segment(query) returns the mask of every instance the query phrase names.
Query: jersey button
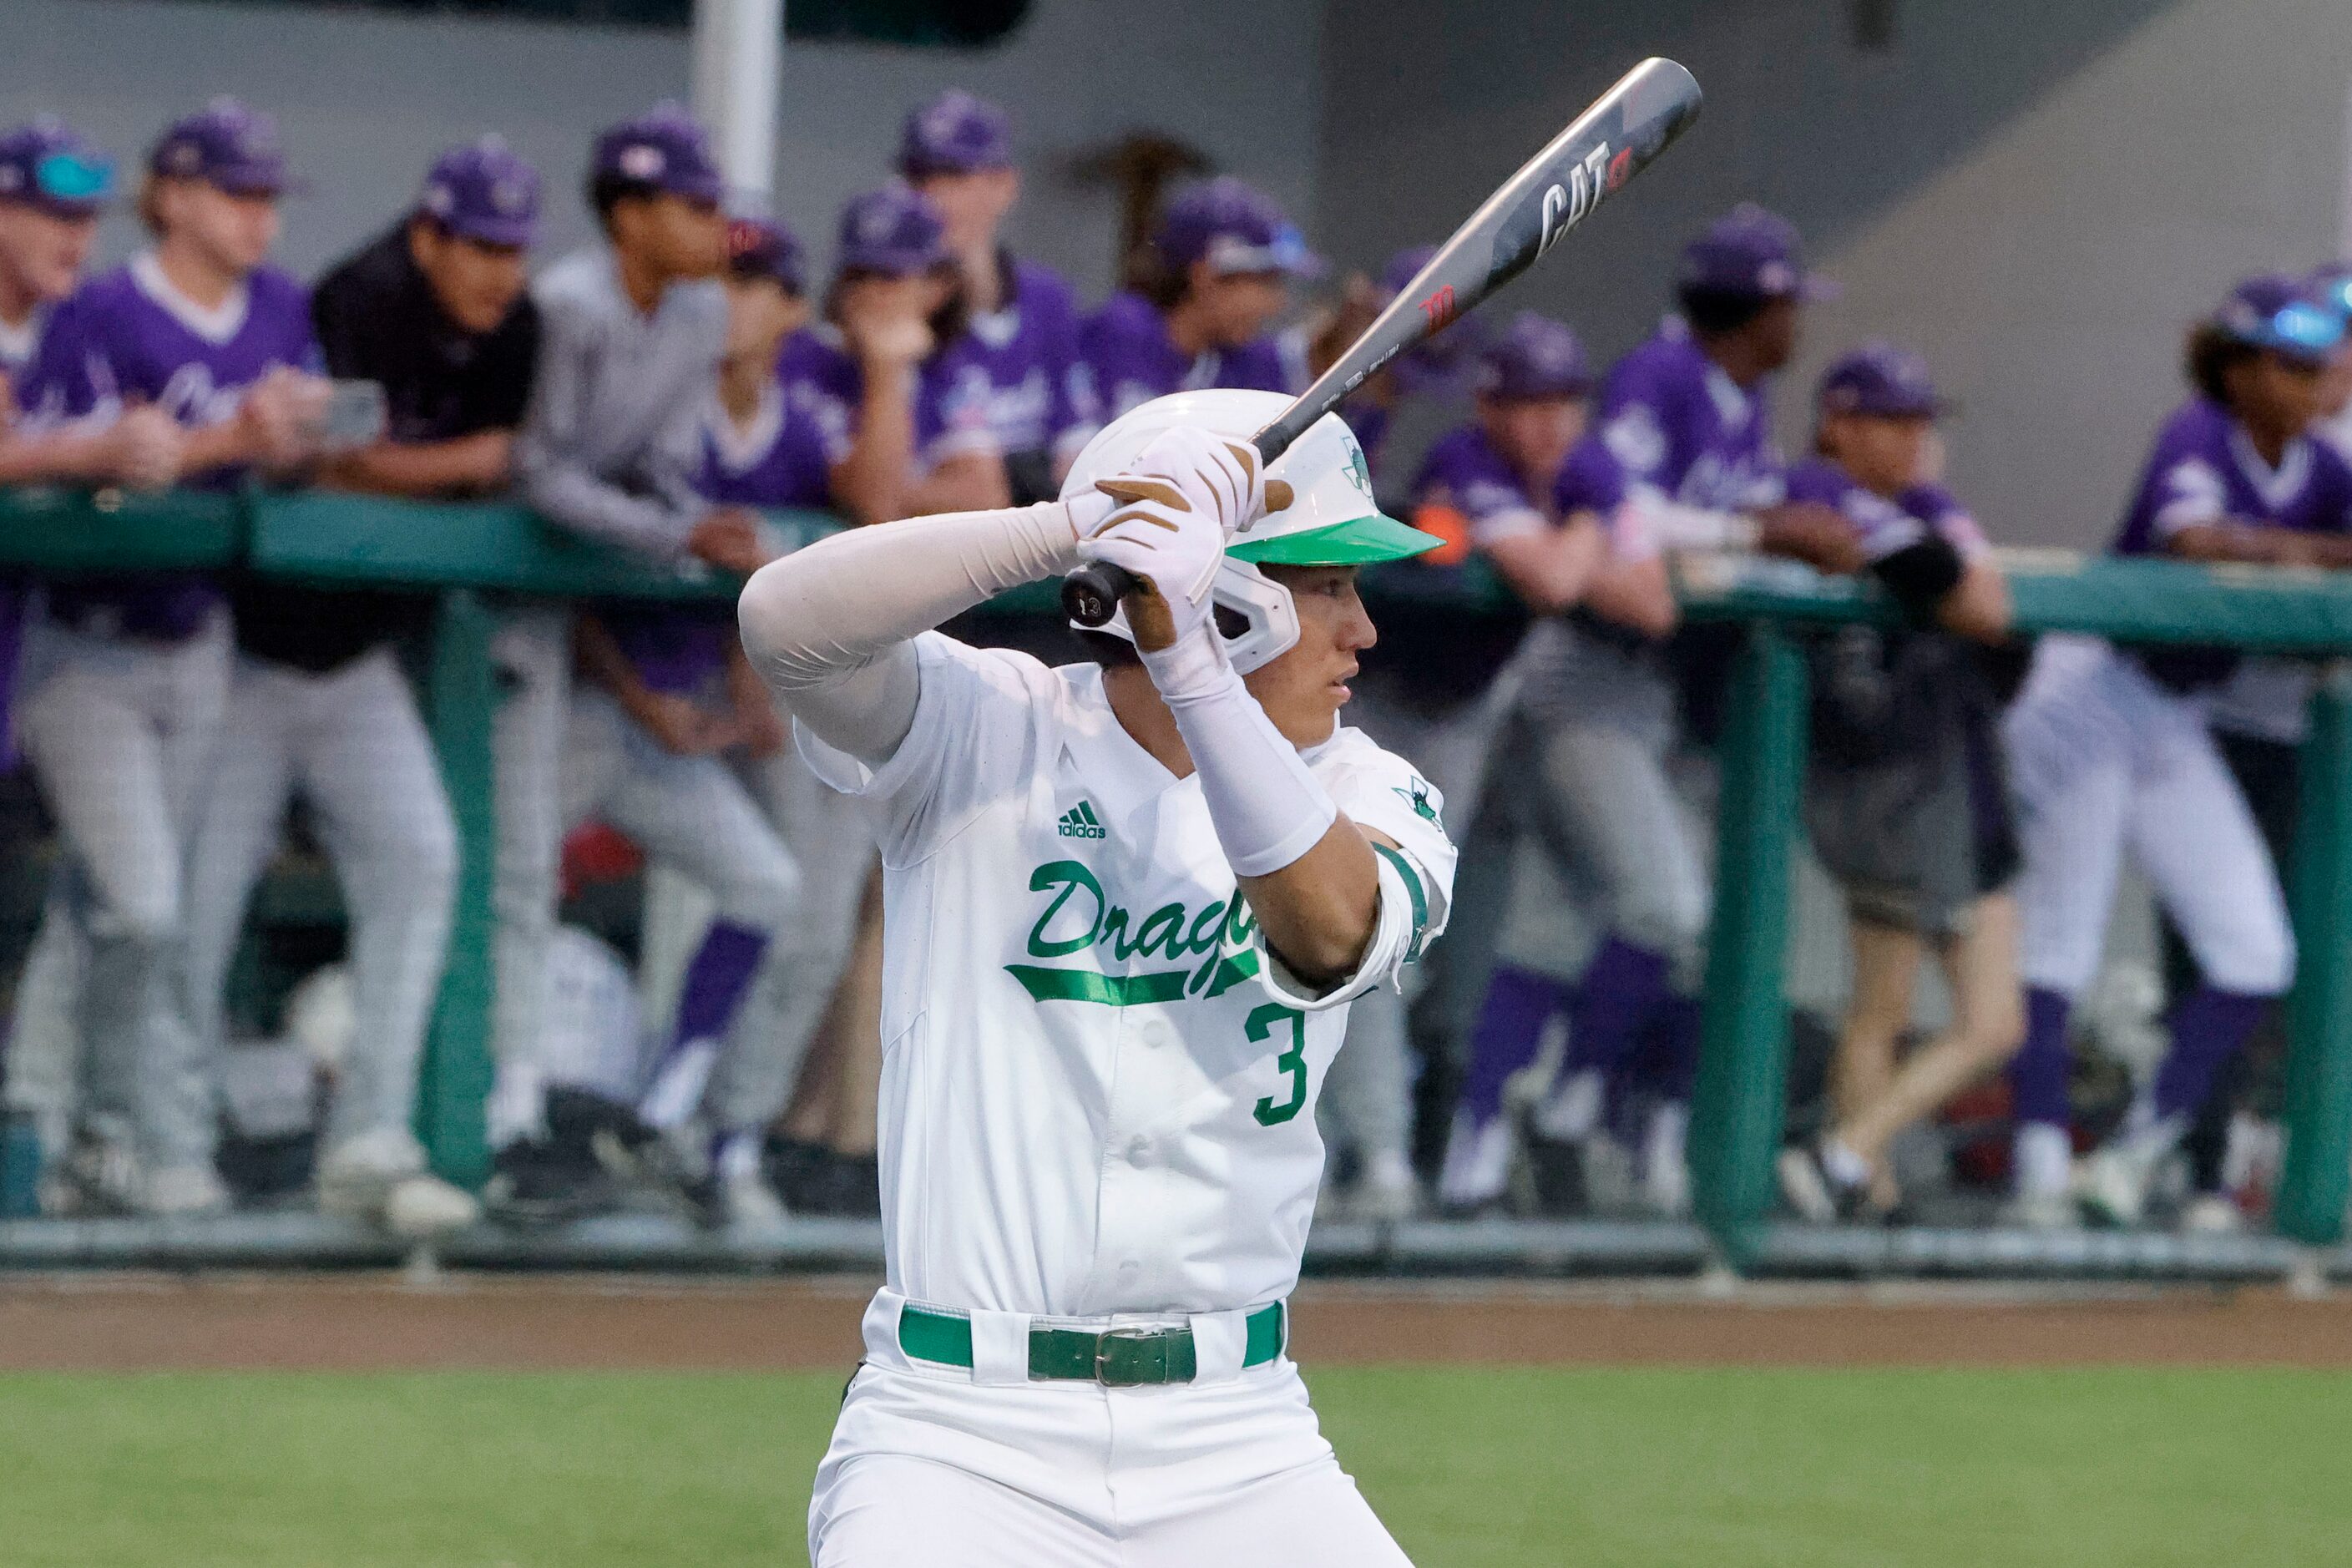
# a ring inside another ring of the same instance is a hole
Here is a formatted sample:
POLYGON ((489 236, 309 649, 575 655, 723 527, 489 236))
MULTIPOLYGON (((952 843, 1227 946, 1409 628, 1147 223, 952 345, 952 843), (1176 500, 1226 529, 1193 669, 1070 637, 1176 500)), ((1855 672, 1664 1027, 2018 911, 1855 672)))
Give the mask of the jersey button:
POLYGON ((1150 1163, 1150 1140, 1139 1135, 1130 1141, 1127 1150, 1127 1157, 1131 1165, 1142 1167, 1150 1163))
POLYGON ((1156 1019, 1144 1023, 1139 1034, 1144 1046, 1154 1048, 1162 1048, 1171 1043, 1173 1033, 1171 1027, 1165 1022, 1156 1019))

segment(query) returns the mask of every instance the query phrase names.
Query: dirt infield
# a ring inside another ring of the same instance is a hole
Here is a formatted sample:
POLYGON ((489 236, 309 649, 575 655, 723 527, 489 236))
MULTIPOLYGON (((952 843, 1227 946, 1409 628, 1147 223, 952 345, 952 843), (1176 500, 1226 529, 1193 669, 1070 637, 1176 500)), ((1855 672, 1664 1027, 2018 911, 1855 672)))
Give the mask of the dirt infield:
MULTIPOLYGON (((1690 1287, 1316 1283, 1297 1297, 1295 1350, 1305 1363, 1551 1363, 1592 1364, 1845 1365, 2260 1364, 2352 1367, 2352 1295, 2309 1302, 2265 1289, 2074 1292, 1940 1287, 1743 1286, 1721 1298, 1690 1287)), ((0 1369, 470 1368, 846 1369, 858 1356, 856 1324, 871 1282, 848 1279, 715 1283, 596 1278, 465 1279, 421 1285, 391 1277, 65 1277, 0 1280, 0 1369)))

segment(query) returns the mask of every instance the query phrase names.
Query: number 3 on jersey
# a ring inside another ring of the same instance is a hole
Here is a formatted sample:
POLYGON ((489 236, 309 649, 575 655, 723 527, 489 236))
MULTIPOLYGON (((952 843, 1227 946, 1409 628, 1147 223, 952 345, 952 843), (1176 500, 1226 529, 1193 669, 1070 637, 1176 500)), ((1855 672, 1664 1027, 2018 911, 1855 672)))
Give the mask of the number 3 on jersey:
POLYGON ((1271 1127, 1292 1120, 1305 1104, 1307 1084, 1306 1041, 1303 1012, 1271 1002, 1254 1010, 1244 1021, 1248 1038, 1254 1042, 1266 1042, 1278 1026, 1288 1025, 1290 1044, 1275 1058, 1275 1065, 1287 1079, 1287 1097, 1279 1102, 1271 1095, 1257 1100, 1253 1113, 1259 1125, 1271 1127))

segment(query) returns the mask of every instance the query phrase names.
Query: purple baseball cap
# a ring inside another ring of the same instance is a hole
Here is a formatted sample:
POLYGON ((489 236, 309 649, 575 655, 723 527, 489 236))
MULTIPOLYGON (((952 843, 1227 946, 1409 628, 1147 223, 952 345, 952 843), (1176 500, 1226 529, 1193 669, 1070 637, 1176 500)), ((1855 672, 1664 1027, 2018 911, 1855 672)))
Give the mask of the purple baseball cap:
POLYGON ((523 248, 533 243, 541 187, 538 172, 493 133, 472 143, 443 153, 426 174, 416 210, 451 232, 488 245, 523 248))
POLYGON ((170 124, 151 150, 147 166, 158 177, 200 180, 231 195, 277 196, 299 189, 287 173, 275 116, 255 110, 232 96, 215 97, 205 109, 170 124))
POLYGON ((1234 176, 1222 176, 1183 188, 1170 200, 1153 241, 1165 263, 1180 271, 1205 259, 1219 275, 1276 272, 1305 278, 1319 277, 1326 269, 1323 261, 1307 249, 1299 233, 1270 198, 1234 176))
POLYGON ((941 219, 929 201, 908 186, 894 184, 856 195, 845 206, 840 222, 836 264, 839 268, 902 277, 927 270, 947 259, 941 219))
POLYGON ((782 223, 763 218, 737 218, 730 221, 728 233, 728 270, 737 278, 771 278, 793 295, 805 293, 803 251, 796 237, 782 223))
POLYGON ((898 172, 909 180, 935 174, 952 174, 1012 166, 1009 123, 1003 110, 962 89, 950 89, 908 115, 903 127, 898 161, 898 172))
POLYGON ((47 114, 0 134, 0 200, 31 206, 59 218, 79 219, 96 216, 112 193, 113 163, 59 119, 47 114))
POLYGON ((2231 340, 2305 363, 2325 362, 2345 338, 2347 321, 2329 294, 2308 279, 2281 275, 2262 275, 2242 280, 2209 318, 2209 324, 2231 340))
POLYGON ((1833 282, 1803 270, 1801 242, 1792 224, 1753 203, 1744 203, 1717 221, 1685 247, 1679 283, 1684 288, 1769 299, 1790 297, 1811 301, 1835 298, 1839 290, 1833 282))
POLYGON ((1922 356, 1882 341, 1872 341, 1843 355, 1828 368, 1820 384, 1818 400, 1822 412, 1895 419, 1934 418, 1948 411, 1949 405, 1937 394, 1922 356))
POLYGON ((1592 377, 1580 341, 1567 325, 1531 311, 1518 313, 1478 357, 1475 389, 1480 395, 1507 400, 1534 400, 1580 396, 1591 390, 1592 377))
POLYGON ((694 201, 719 202, 725 185, 703 128, 679 104, 666 100, 643 115, 606 129, 596 138, 591 164, 596 177, 613 176, 694 201))

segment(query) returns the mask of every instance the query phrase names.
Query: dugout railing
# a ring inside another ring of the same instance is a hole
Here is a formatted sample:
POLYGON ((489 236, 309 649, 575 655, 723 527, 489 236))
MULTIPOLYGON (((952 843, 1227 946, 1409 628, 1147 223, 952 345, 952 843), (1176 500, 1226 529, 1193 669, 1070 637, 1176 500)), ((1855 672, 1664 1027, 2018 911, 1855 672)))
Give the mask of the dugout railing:
MULTIPOLYGON (((1766 561, 1703 561, 1676 585, 1689 618, 1742 625, 1721 742, 1715 912, 1706 969, 1705 1038, 1689 1139, 1698 1235, 1680 1226, 1407 1226, 1380 1237, 1318 1227, 1321 1250, 1337 1265, 1483 1268, 1513 1263, 1594 1270, 1696 1268, 1710 1258, 1734 1268, 2263 1274, 2342 1246, 2352 1172, 2352 574, 2013 552, 2006 557, 2021 632, 2083 631, 2136 642, 2218 644, 2325 660, 2302 760, 2300 824, 2286 879, 2301 952, 2290 1005, 2284 1166, 2273 1208, 2279 1241, 2181 1247, 2169 1238, 2081 1236, 2048 1242, 1881 1234, 1837 1240, 1772 1224, 1774 1158, 1784 1129, 1788 1055, 1786 973, 1808 711, 1804 627, 1893 619, 1892 607, 1868 585, 1766 561)), ((243 569, 316 584, 409 585, 439 593, 424 699, 460 833, 461 863, 448 960, 420 1082, 418 1130, 439 1173, 476 1185, 488 1174, 483 1109, 490 1083, 493 641, 504 605, 537 598, 725 598, 736 584, 699 566, 662 570, 548 527, 518 505, 415 503, 320 491, 144 497, 32 489, 0 495, 0 563, 41 577, 168 567, 243 569)), ((1474 572, 1453 575, 1444 597, 1374 580, 1366 597, 1478 617, 1508 612, 1501 592, 1474 572)), ((542 1237, 453 1247, 467 1262, 610 1262, 603 1252, 542 1237)), ((36 1221, 0 1226, 0 1261, 75 1261, 91 1255, 82 1244, 26 1246, 36 1221)), ((816 1223, 793 1257, 842 1262, 865 1254, 862 1234, 816 1223)), ((178 1258, 279 1257, 264 1232, 161 1250, 178 1258)), ((649 1264, 709 1262, 708 1247, 653 1243, 618 1250, 649 1264)), ((839 526, 825 513, 790 512, 771 519, 795 545, 839 526)), ((1050 614, 1050 584, 991 605, 1001 612, 1050 614)), ((353 1241, 320 1260, 369 1260, 377 1251, 353 1241)), ((2342 1250, 2318 1267, 2352 1272, 2342 1250)))

